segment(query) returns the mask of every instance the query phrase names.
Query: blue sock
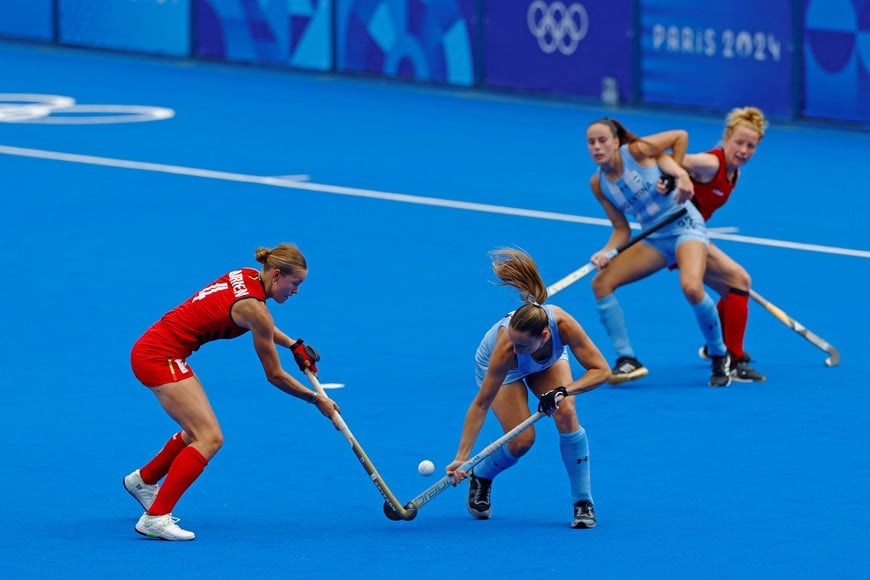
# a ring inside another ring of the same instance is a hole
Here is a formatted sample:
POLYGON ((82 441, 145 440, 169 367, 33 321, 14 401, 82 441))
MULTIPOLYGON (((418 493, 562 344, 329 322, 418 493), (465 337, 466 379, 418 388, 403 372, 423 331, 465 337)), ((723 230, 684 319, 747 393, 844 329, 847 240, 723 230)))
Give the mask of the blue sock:
POLYGON ((581 425, 579 430, 572 433, 560 433, 560 452, 567 471, 571 490, 572 504, 582 500, 592 502, 591 491, 588 441, 585 430, 581 425))
POLYGON ((703 300, 693 307, 698 324, 705 338, 707 348, 707 352, 711 355, 720 356, 725 354, 727 350, 723 340, 721 324, 719 315, 715 305, 709 294, 705 293, 703 300))
POLYGON ((627 357, 636 358, 629 339, 623 311, 614 294, 612 294, 597 301, 596 304, 601 322, 605 328, 619 357, 627 357))
POLYGON ((510 454, 506 444, 504 444, 491 455, 485 459, 473 469, 474 474, 478 477, 491 480, 498 474, 516 464, 519 459, 510 454))

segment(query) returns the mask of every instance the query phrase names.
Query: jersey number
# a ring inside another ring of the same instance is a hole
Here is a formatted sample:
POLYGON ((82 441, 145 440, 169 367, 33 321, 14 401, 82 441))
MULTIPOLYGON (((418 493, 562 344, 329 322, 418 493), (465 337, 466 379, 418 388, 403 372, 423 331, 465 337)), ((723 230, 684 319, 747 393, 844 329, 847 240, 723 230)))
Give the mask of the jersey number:
POLYGON ((229 288, 229 283, 217 283, 206 287, 201 290, 192 300, 192 302, 195 302, 205 298, 209 295, 229 288))

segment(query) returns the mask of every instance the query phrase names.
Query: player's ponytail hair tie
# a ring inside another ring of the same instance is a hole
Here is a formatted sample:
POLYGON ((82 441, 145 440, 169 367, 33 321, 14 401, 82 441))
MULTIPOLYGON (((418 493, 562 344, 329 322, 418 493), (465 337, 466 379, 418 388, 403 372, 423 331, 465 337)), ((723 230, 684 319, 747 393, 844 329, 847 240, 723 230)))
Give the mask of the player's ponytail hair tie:
POLYGON ((527 304, 539 307, 543 306, 538 302, 533 294, 524 292, 523 299, 527 304))

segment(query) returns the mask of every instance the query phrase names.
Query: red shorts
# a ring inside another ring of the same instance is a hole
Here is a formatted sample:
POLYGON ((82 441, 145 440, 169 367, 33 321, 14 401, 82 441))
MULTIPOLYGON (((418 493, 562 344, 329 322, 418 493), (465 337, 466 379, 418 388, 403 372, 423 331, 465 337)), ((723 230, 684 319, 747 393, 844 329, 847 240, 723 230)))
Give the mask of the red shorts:
POLYGON ((131 364, 134 374, 141 383, 148 387, 154 387, 180 381, 194 376, 193 369, 187 363, 185 357, 173 357, 155 353, 153 349, 149 347, 148 341, 141 338, 134 346, 131 353, 131 364))

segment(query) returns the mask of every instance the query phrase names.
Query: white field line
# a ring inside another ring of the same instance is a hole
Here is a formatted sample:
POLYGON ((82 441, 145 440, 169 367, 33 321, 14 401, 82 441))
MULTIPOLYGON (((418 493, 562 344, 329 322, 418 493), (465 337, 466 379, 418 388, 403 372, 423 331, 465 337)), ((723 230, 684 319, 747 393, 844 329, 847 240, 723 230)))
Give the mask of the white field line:
MULTIPOLYGON (((308 182, 290 178, 262 176, 173 165, 120 159, 0 145, 0 154, 136 170, 256 184, 282 188, 367 198, 480 212, 610 227, 612 223, 607 219, 479 203, 428 197, 308 182)), ((870 258, 870 251, 762 238, 718 232, 714 229, 709 232, 710 238, 767 246, 864 258, 870 258)), ((632 229, 641 229, 637 223, 631 223, 632 229)))

